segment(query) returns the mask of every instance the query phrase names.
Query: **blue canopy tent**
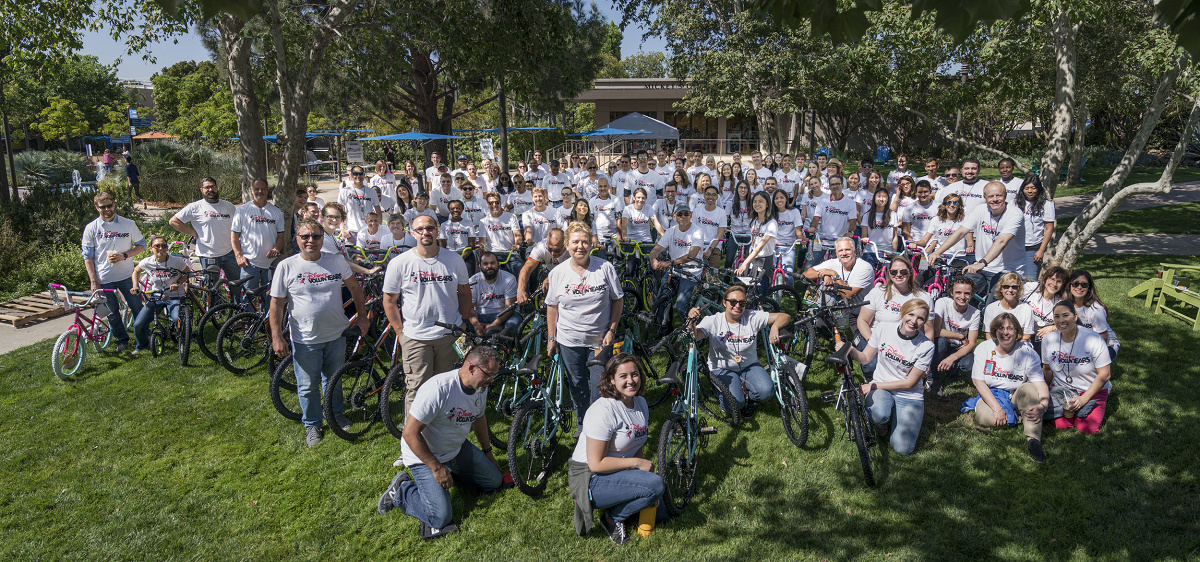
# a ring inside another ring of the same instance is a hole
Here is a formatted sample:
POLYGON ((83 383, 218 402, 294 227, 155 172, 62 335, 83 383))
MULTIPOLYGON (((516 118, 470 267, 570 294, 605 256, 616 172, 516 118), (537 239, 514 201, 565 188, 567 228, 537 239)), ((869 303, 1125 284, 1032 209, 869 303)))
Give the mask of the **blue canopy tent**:
POLYGON ((357 140, 380 140, 384 141, 397 140, 411 140, 415 141, 424 140, 457 139, 466 138, 459 136, 445 135, 429 133, 413 132, 369 137, 364 137, 357 140))

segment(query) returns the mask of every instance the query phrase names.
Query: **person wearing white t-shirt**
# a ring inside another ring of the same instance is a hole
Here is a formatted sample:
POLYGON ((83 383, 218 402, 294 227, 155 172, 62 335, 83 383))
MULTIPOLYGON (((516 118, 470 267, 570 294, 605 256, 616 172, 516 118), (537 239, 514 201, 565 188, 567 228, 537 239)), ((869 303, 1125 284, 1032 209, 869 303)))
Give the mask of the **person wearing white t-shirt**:
POLYGON ((351 170, 352 183, 339 191, 338 202, 344 206, 347 215, 345 227, 355 237, 357 232, 365 228, 366 213, 374 212, 383 217, 383 212, 379 199, 374 189, 364 184, 364 178, 365 172, 361 166, 354 166, 351 170))
POLYGON ((469 159, 465 154, 459 154, 457 161, 457 167, 449 172, 451 175, 456 177, 461 175, 465 178, 469 175, 468 171, 469 159))
POLYGON ((1110 359, 1115 360, 1120 347, 1120 343, 1108 320, 1108 309, 1099 298, 1094 280, 1089 272, 1085 270, 1075 270, 1069 275, 1065 297, 1072 302, 1075 307, 1080 324, 1095 331, 1104 337, 1109 349, 1110 359))
POLYGON ((505 212, 501 201, 502 197, 498 193, 492 192, 485 197, 489 211, 478 223, 479 236, 485 240, 485 249, 500 254, 506 254, 522 244, 523 238, 517 218, 513 214, 505 212))
POLYGON ((789 194, 789 197, 796 192, 799 185, 803 178, 801 172, 793 169, 792 166, 793 161, 791 155, 784 155, 783 161, 780 169, 772 175, 776 180, 779 189, 789 194))
MULTIPOLYGON (((868 294, 856 320, 859 336, 855 341, 856 347, 862 349, 881 325, 900 321, 904 304, 913 299, 922 300, 932 314, 933 307, 932 297, 918 286, 914 280, 915 270, 907 259, 901 256, 895 256, 888 262, 884 285, 874 287, 868 294)), ((924 334, 931 342, 935 336, 933 322, 925 322, 924 327, 924 334)), ((873 360, 862 365, 864 373, 874 372, 876 365, 873 360)))
POLYGON ((1054 235, 1056 216, 1054 201, 1048 198, 1038 176, 1032 175, 1024 181, 1018 196, 1016 206, 1021 209, 1024 217, 1025 235, 1024 243, 1025 255, 1023 266, 1016 269, 1025 277, 1032 280, 1037 280, 1040 267, 1047 248, 1054 235))
POLYGON ((954 182, 941 189, 934 198, 939 201, 944 201, 946 194, 957 193, 963 201, 964 214, 969 214, 975 209, 985 204, 985 197, 984 190, 989 182, 983 180, 979 178, 980 165, 977 159, 967 158, 962 165, 962 179, 954 182))
POLYGON ((623 154, 619 160, 619 169, 609 178, 610 188, 610 193, 614 196, 620 199, 624 203, 630 192, 628 184, 628 176, 632 172, 631 165, 631 154, 623 154))
POLYGON ((927 180, 921 180, 917 183, 916 192, 917 197, 915 202, 905 207, 900 216, 902 233, 907 240, 914 243, 923 239, 931 224, 937 217, 939 206, 934 200, 933 192, 927 180))
POLYGON ((763 165, 761 151, 753 151, 751 154, 751 169, 755 170, 757 184, 754 188, 757 190, 762 188, 762 184, 766 177, 771 176, 772 174, 771 170, 763 165))
POLYGON ((438 216, 435 210, 429 207, 429 198, 428 194, 419 194, 413 200, 413 207, 405 211, 402 216, 406 224, 411 224, 417 216, 429 216, 438 221, 438 216))
POLYGON ((809 280, 836 285, 840 293, 852 303, 861 303, 866 294, 873 287, 875 276, 873 268, 864 260, 858 258, 853 239, 844 236, 834 241, 835 258, 827 260, 804 271, 803 276, 809 280))
MULTIPOLYGON (((708 366, 711 373, 727 387, 736 404, 720 404, 723 409, 732 412, 735 408, 740 409, 744 419, 753 415, 755 405, 771 398, 774 394, 774 386, 769 375, 758 359, 758 339, 763 329, 769 327, 769 344, 774 345, 779 341, 779 330, 789 325, 790 315, 783 313, 769 313, 765 311, 750 310, 745 288, 735 284, 724 292, 723 299, 724 310, 700 319, 703 314, 700 308, 694 306, 688 313, 688 318, 699 321, 693 332, 696 340, 709 339, 708 366)), ((723 402, 722 393, 718 393, 718 401, 723 402)))
POLYGON ((625 524, 644 509, 658 505, 656 520, 666 520, 665 502, 659 501, 666 488, 663 479, 653 471, 653 464, 641 453, 649 437, 649 408, 644 396, 644 376, 639 372, 637 357, 622 352, 606 362, 597 388, 598 398, 589 408, 581 423, 582 431, 569 462, 568 484, 576 506, 574 518, 577 534, 584 535, 593 527, 592 509, 603 509, 606 529, 614 543, 623 544, 629 540, 625 524))
MULTIPOLYGON (((661 270, 673 265, 678 266, 685 272, 691 275, 699 275, 700 265, 694 261, 700 254, 706 243, 702 229, 692 224, 692 212, 685 203, 679 202, 673 212, 676 225, 667 230, 648 255, 653 270, 661 270), (658 256, 666 250, 669 260, 658 261, 658 256)), ((675 294, 676 298, 674 308, 682 319, 686 314, 693 290, 698 280, 687 276, 677 276, 678 286, 675 294)), ((669 318, 658 319, 669 323, 669 318)))
MULTIPOLYGON (((442 247, 459 254, 468 248, 480 248, 479 238, 480 234, 477 224, 466 219, 462 213, 462 201, 454 201, 449 204, 450 219, 439 226, 439 243, 442 247)), ((470 271, 474 269, 469 266, 470 271)))
POLYGON ((978 261, 964 268, 963 273, 969 276, 976 282, 976 290, 991 302, 996 282, 1004 272, 1016 269, 1024 260, 1024 218, 1019 208, 1007 204, 1004 185, 999 182, 990 182, 985 189, 987 204, 967 214, 961 227, 928 256, 931 263, 943 254, 969 231, 973 233, 978 261))
MULTIPOLYGON (((563 198, 561 192, 563 188, 571 187, 573 183, 569 175, 560 171, 558 160, 553 160, 550 164, 549 172, 541 181, 539 186, 546 190, 550 204, 555 207, 561 207, 563 204, 563 198)), ((589 171, 594 173, 594 168, 590 168, 593 164, 589 163, 589 171)))
MULTIPOLYGON (((1019 274, 1015 272, 1006 272, 1000 277, 993 295, 995 300, 985 307, 983 315, 983 326, 988 327, 994 319, 1004 312, 1014 315, 1018 320, 1023 333, 1022 342, 1028 342, 1035 332, 1035 319, 1031 307, 1021 300, 1024 288, 1019 274)), ((991 338, 992 334, 985 332, 985 338, 991 338)))
POLYGON ((859 227, 863 235, 864 258, 873 264, 879 261, 880 255, 876 254, 875 249, 885 252, 895 251, 899 241, 899 219, 896 212, 890 209, 888 192, 884 187, 874 193, 870 206, 862 208, 862 215, 859 222, 859 227), (871 248, 869 242, 873 242, 876 248, 871 248))
POLYGON ((997 166, 1000 177, 999 181, 1006 186, 1006 197, 1010 205, 1016 205, 1021 196, 1020 192, 1024 181, 1013 174, 1017 163, 1011 158, 1004 158, 998 162, 997 166))
POLYGON ((521 215, 521 223, 524 230, 524 240, 527 245, 531 246, 544 240, 547 232, 551 229, 558 226, 558 213, 556 209, 548 207, 548 201, 545 190, 541 187, 533 189, 533 197, 534 205, 532 209, 527 211, 521 215))
MULTIPOLYGON (((890 442, 894 451, 904 456, 913 453, 920 431, 924 409, 922 378, 930 367, 934 353, 934 345, 923 332, 931 311, 926 301, 912 298, 901 307, 899 323, 886 323, 879 326, 862 351, 852 348, 848 352, 850 357, 861 364, 877 361, 878 366, 871 381, 862 385, 860 390, 865 396, 864 403, 873 424, 892 424, 890 442)), ((845 346, 846 342, 839 342, 837 348, 845 346)))
POLYGON ((775 219, 774 208, 766 192, 759 191, 753 194, 751 201, 752 216, 750 224, 750 250, 744 258, 742 263, 735 270, 735 274, 740 277, 745 275, 753 269, 758 272, 760 291, 764 295, 769 291, 774 267, 775 241, 778 236, 778 225, 775 219))
POLYGON ((1050 407, 1044 418, 1052 420, 1057 429, 1074 428, 1085 434, 1095 434, 1100 430, 1110 392, 1111 359, 1104 337, 1091 329, 1079 325, 1075 306, 1065 299, 1054 306, 1054 320, 1057 330, 1049 333, 1043 338, 1041 354, 1044 376, 1051 379, 1050 390, 1051 398, 1050 407))
POLYGON ((463 196, 462 202, 464 207, 463 212, 464 219, 471 223, 478 224, 481 219, 488 214, 488 207, 485 200, 481 197, 475 196, 478 191, 476 186, 468 182, 464 182, 461 189, 463 196))
MULTIPOLYGON (((923 248, 926 254, 930 254, 963 225, 964 214, 961 197, 956 193, 948 193, 938 207, 936 216, 927 227, 926 233, 916 243, 919 247, 923 248)), ((973 234, 968 232, 965 236, 945 250, 943 254, 963 258, 969 263, 974 260, 974 241, 973 234)))
POLYGON ((646 210, 650 210, 659 197, 667 180, 662 174, 649 168, 649 154, 644 150, 637 153, 637 167, 629 172, 627 176, 625 194, 628 199, 627 204, 631 203, 633 192, 639 188, 644 189, 646 193, 646 210))
POLYGON ((676 206, 678 194, 678 186, 673 180, 664 185, 663 192, 663 197, 654 202, 652 206, 653 218, 653 225, 659 237, 663 236, 668 229, 675 225, 674 220, 673 211, 676 206))
MULTIPOLYGON (((566 251, 564 233, 562 229, 555 227, 548 230, 544 240, 535 244, 529 251, 518 276, 517 302, 523 305, 529 302, 528 289, 535 278, 539 278, 537 273, 539 269, 546 275, 555 267, 568 259, 569 255, 566 251)), ((546 289, 544 281, 541 289, 546 289)))
POLYGON ((186 283, 190 266, 187 259, 168 253, 168 241, 162 235, 152 235, 150 241, 152 255, 139 262, 133 269, 131 294, 139 294, 158 293, 158 300, 147 300, 136 317, 133 325, 136 343, 133 354, 150 347, 149 327, 157 313, 165 308, 172 322, 179 322, 179 309, 183 291, 181 285, 186 283), (145 273, 147 286, 145 291, 141 291, 143 273, 145 273))
POLYGON ((1025 296, 1022 301, 1031 307, 1034 317, 1034 326, 1036 331, 1031 341, 1035 350, 1040 354, 1041 350, 1041 341, 1045 334, 1056 329, 1053 320, 1053 305, 1063 298, 1063 291, 1067 283, 1068 271, 1058 266, 1051 266, 1041 272, 1039 280, 1035 282, 1031 281, 1024 284, 1025 296))
POLYGON ((610 187, 608 179, 602 177, 597 186, 598 193, 596 197, 589 200, 590 211, 594 217, 594 229, 602 247, 607 247, 612 241, 613 237, 620 237, 624 235, 621 229, 620 218, 625 206, 622 198, 610 192, 610 187))
POLYGON ((444 222, 449 219, 449 208, 448 206, 451 201, 461 201, 463 197, 461 190, 453 185, 453 177, 447 173, 442 175, 437 183, 432 184, 429 195, 429 206, 435 210, 439 222, 444 222))
MULTIPOLYGON (((133 298, 131 276, 135 265, 131 258, 146 250, 146 243, 136 223, 130 219, 115 214, 115 200, 110 192, 100 191, 94 197, 94 205, 100 215, 84 228, 81 242, 82 254, 92 293, 103 288, 121 292, 134 318, 142 310, 141 300, 133 298)), ((129 338, 122 319, 120 303, 115 292, 104 293, 109 314, 107 318, 112 334, 116 341, 118 351, 125 351, 129 338)))
POLYGON ((829 193, 827 197, 822 198, 814 210, 810 229, 816 232, 821 244, 820 248, 814 248, 812 261, 805 266, 810 267, 827 260, 829 255, 834 248, 833 242, 839 238, 853 233, 857 227, 859 214, 858 205, 854 198, 842 190, 846 180, 838 174, 829 178, 829 193))
POLYGON ((379 216, 375 212, 367 213, 366 226, 363 230, 359 231, 355 240, 355 245, 365 250, 379 250, 382 246, 383 238, 388 234, 388 230, 381 227, 379 216))
POLYGON ((418 245, 388 263, 383 285, 384 310, 395 333, 399 334, 405 375, 406 400, 405 411, 409 411, 418 388, 433 375, 450 369, 456 358, 453 345, 455 338, 451 332, 436 323, 461 325, 465 320, 473 324, 474 316, 466 264, 458 254, 437 245, 438 226, 435 220, 422 215, 412 222, 412 233, 417 240, 418 245))
POLYGON ((431 189, 439 184, 440 175, 439 168, 442 165, 439 153, 435 152, 430 155, 431 166, 424 170, 425 180, 425 185, 431 189))
POLYGON ((638 186, 632 194, 631 204, 625 208, 622 214, 623 242, 640 242, 644 244, 649 244, 653 242, 651 231, 653 227, 653 211, 646 203, 646 190, 638 186))
POLYGON ((719 197, 719 189, 709 183, 704 188, 703 194, 704 204, 691 207, 693 211, 692 221, 702 232, 704 244, 702 258, 708 260, 710 264, 715 267, 720 265, 720 252, 715 251, 719 244, 718 240, 725 239, 728 226, 728 217, 724 209, 717 204, 719 197))
MULTIPOLYGON (((304 220, 297 229, 297 244, 301 252, 283 260, 277 266, 270 290, 272 301, 269 317, 273 351, 280 359, 291 353, 307 446, 315 446, 322 438, 322 391, 332 392, 332 411, 335 419, 329 421, 346 430, 356 423, 369 423, 371 419, 350 419, 343 415, 342 389, 327 387, 327 381, 346 361, 346 338, 342 335, 348 324, 343 313, 342 289, 343 285, 350 291, 356 310, 364 310, 364 296, 345 259, 338 255, 323 253, 324 233, 322 226, 314 221, 304 220), (288 329, 289 342, 285 339, 283 322, 286 310, 289 314, 288 329)), ((356 325, 363 335, 370 329, 367 316, 360 313, 356 325)), ((374 412, 363 413, 357 415, 373 416, 374 412)))
POLYGON ((1045 456, 1041 444, 1043 416, 1050 403, 1050 393, 1042 370, 1040 357, 1031 347, 1021 344, 1023 333, 1018 321, 1012 314, 1004 313, 993 320, 988 329, 992 336, 978 346, 979 360, 972 368, 972 381, 979 395, 963 404, 962 411, 969 411, 973 405, 977 425, 986 428, 1011 426, 1020 421, 1027 441, 1027 449, 1034 462, 1045 462, 1045 456))
POLYGON ((515 216, 520 217, 535 206, 533 195, 533 186, 526 182, 518 175, 513 176, 514 191, 503 196, 505 197, 504 203, 506 210, 512 212, 515 216))
POLYGON ((942 188, 950 184, 947 178, 939 176, 938 171, 938 159, 933 157, 929 157, 925 159, 924 167, 927 175, 917 178, 918 186, 921 180, 927 181, 935 193, 942 188))
POLYGON ((974 358, 973 354, 980 330, 982 314, 979 310, 970 304, 974 290, 974 285, 969 279, 960 276, 953 281, 949 295, 938 299, 935 303, 933 312, 935 325, 936 342, 935 366, 932 370, 928 385, 929 389, 940 398, 945 396, 944 390, 950 379, 971 371, 974 358))
POLYGON ((270 190, 266 181, 262 179, 255 179, 251 186, 252 200, 236 208, 231 227, 231 244, 237 263, 241 267, 240 278, 253 277, 242 286, 248 292, 270 282, 272 262, 283 251, 285 242, 285 225, 282 211, 268 201, 270 190))
POLYGON ((406 231, 406 225, 402 216, 398 215, 393 215, 389 218, 388 229, 384 234, 379 243, 380 249, 386 249, 397 248, 388 255, 389 260, 397 255, 417 245, 415 238, 406 231))
MULTIPOLYGON (((174 215, 169 222, 173 229, 197 240, 197 254, 200 260, 201 269, 209 270, 214 264, 224 272, 226 279, 232 281, 240 278, 240 267, 235 258, 231 242, 231 227, 236 208, 231 202, 221 200, 216 180, 210 177, 201 179, 200 191, 203 198, 190 203, 174 215)), ((217 280, 210 275, 205 282, 209 287, 214 286, 217 280)))
POLYGON ((803 215, 801 209, 791 207, 788 202, 787 194, 781 190, 776 190, 772 198, 777 228, 776 245, 776 254, 780 256, 783 270, 794 273, 797 250, 796 242, 803 239, 804 235, 803 215))
POLYGON ((504 311, 516 302, 517 286, 517 278, 509 272, 500 270, 499 259, 495 252, 487 251, 480 256, 480 271, 470 278, 472 298, 476 313, 476 321, 474 325, 477 335, 482 336, 493 330, 508 329, 514 333, 519 326, 521 319, 513 310, 504 311))
POLYGON ((395 207, 396 203, 396 181, 395 174, 389 170, 387 162, 383 160, 378 160, 375 164, 375 174, 370 179, 368 185, 376 190, 379 202, 381 208, 389 211, 395 207))
POLYGON ((898 156, 896 161, 897 167, 888 173, 886 180, 889 191, 896 192, 898 183, 900 178, 906 176, 912 178, 915 183, 916 173, 907 168, 908 160, 906 155, 902 154, 898 156))
POLYGON ((420 389, 407 413, 403 431, 401 463, 409 472, 402 468, 393 478, 377 502, 377 511, 383 516, 393 509, 398 509, 420 521, 420 536, 427 540, 457 531, 449 488, 458 485, 487 493, 499 490, 503 483, 503 474, 489 443, 486 413, 488 386, 500 372, 502 358, 494 348, 480 345, 475 347, 464 357, 462 367, 435 375, 420 389), (472 432, 485 448, 479 449, 467 439, 472 432))
POLYGON ((601 373, 600 366, 587 367, 590 360, 609 352, 616 333, 616 327, 622 313, 624 293, 615 269, 611 263, 589 254, 593 244, 591 228, 581 222, 572 222, 566 230, 566 247, 571 257, 550 271, 546 299, 547 357, 554 357, 557 351, 561 353, 566 369, 568 387, 574 404, 576 419, 583 419, 588 408, 598 397, 596 389, 601 373))

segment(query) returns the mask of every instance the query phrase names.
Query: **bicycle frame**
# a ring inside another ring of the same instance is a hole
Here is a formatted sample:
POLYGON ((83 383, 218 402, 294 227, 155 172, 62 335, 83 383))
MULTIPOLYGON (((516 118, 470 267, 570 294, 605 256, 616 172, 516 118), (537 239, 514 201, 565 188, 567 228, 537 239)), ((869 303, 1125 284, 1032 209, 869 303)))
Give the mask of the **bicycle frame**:
POLYGON ((57 305, 63 306, 64 310, 74 312, 74 322, 68 330, 77 330, 89 342, 99 343, 106 334, 100 334, 95 328, 101 317, 98 313, 97 308, 92 308, 90 318, 84 315, 80 310, 92 304, 102 295, 117 292, 112 289, 99 289, 93 292, 71 292, 62 284, 49 284, 52 301, 57 305), (70 299, 74 296, 81 297, 88 297, 88 301, 81 305, 77 305, 70 299), (59 300, 58 290, 62 290, 66 295, 65 299, 59 300))

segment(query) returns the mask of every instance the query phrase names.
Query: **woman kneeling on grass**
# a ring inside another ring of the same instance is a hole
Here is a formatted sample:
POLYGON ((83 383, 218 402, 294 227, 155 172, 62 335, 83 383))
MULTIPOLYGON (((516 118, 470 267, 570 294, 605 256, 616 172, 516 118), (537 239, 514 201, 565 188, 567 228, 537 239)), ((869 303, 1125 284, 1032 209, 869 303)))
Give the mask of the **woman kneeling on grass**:
POLYGON ((1088 328, 1077 324, 1079 319, 1074 304, 1064 300, 1054 306, 1054 321, 1058 331, 1048 333, 1043 340, 1041 354, 1044 376, 1052 380, 1050 387, 1050 406, 1044 418, 1052 420, 1056 428, 1065 429, 1073 427, 1086 434, 1096 434, 1102 423, 1110 390, 1111 360, 1104 336, 1088 328))
POLYGON ((1023 334, 1020 320, 1011 312, 1002 312, 991 322, 988 332, 991 336, 976 348, 971 380, 980 394, 965 401, 959 410, 964 413, 974 410, 977 425, 986 428, 1016 425, 1018 418, 1023 425, 1023 433, 1027 439, 1027 449, 1034 462, 1045 462, 1045 456, 1041 446, 1042 418, 1049 404, 1049 390, 1040 366, 1040 359, 1029 345, 1020 345, 1023 334))
POLYGON ((863 350, 851 349, 848 355, 861 364, 869 363, 878 353, 879 359, 873 380, 862 385, 860 389, 865 396, 865 404, 874 425, 892 423, 890 442, 896 452, 903 455, 912 454, 921 428, 924 407, 922 378, 931 366, 935 345, 922 333, 930 313, 928 302, 920 298, 912 298, 902 305, 899 324, 887 322, 878 325, 863 350))
POLYGON ((643 509, 658 504, 656 520, 666 519, 666 511, 660 500, 665 488, 662 478, 653 472, 652 462, 640 456, 648 436, 649 414, 647 402, 644 398, 644 381, 634 355, 621 353, 608 360, 597 387, 599 398, 588 408, 582 424, 582 435, 569 462, 569 486, 575 502, 575 523, 577 534, 584 535, 592 529, 592 507, 605 510, 602 524, 615 543, 624 545, 629 539, 625 524, 643 509))

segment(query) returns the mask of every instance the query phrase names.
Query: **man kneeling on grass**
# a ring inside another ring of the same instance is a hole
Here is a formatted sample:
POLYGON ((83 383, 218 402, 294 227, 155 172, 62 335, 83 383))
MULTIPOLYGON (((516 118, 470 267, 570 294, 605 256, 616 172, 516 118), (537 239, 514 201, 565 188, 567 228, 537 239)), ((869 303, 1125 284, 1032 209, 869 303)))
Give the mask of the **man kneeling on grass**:
POLYGON ((431 539, 455 531, 449 490, 456 480, 461 485, 468 485, 484 492, 493 492, 502 487, 503 474, 492 452, 485 413, 488 384, 496 377, 500 368, 500 357, 497 351, 487 346, 477 346, 465 357, 461 368, 436 375, 421 385, 409 411, 403 432, 401 461, 412 473, 400 470, 378 501, 378 511, 382 515, 396 507, 419 520, 421 537, 431 539), (467 440, 470 431, 485 448, 481 450, 467 440))

